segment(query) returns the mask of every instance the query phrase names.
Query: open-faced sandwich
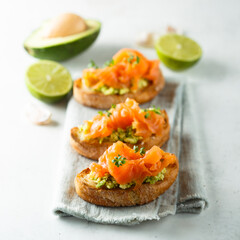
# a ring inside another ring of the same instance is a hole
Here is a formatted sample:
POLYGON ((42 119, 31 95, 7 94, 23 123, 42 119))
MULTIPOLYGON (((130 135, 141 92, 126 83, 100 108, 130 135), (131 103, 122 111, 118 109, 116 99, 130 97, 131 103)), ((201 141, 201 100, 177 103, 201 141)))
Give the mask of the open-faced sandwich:
POLYGON ((78 174, 75 179, 75 188, 78 195, 84 200, 97 205, 112 207, 127 206, 141 205, 152 201, 165 192, 173 183, 177 177, 179 168, 179 166, 177 157, 173 154, 165 152, 155 145, 149 150, 145 152, 143 148, 136 146, 133 149, 119 141, 108 148, 100 158, 98 163, 92 163, 89 167, 78 174))
POLYGON ((140 147, 145 147, 146 150, 150 149, 153 145, 162 146, 169 138, 170 127, 167 114, 165 110, 161 110, 160 108, 152 107, 145 109, 141 109, 136 101, 132 99, 128 99, 123 103, 113 105, 110 110, 103 112, 100 111, 91 121, 85 121, 83 125, 71 129, 71 145, 77 152, 86 157, 96 160, 102 155, 107 148, 115 142, 121 141, 132 147, 136 145, 140 147))
POLYGON ((90 68, 84 70, 83 73, 82 78, 77 79, 74 83, 73 94, 75 99, 80 103, 91 107, 105 109, 110 108, 112 104, 123 102, 128 98, 132 98, 141 103, 147 102, 154 98, 164 86, 164 79, 160 69, 159 68, 159 60, 147 60, 142 54, 135 50, 129 49, 122 49, 114 55, 111 61, 107 62, 103 68, 98 68, 93 61, 90 68))

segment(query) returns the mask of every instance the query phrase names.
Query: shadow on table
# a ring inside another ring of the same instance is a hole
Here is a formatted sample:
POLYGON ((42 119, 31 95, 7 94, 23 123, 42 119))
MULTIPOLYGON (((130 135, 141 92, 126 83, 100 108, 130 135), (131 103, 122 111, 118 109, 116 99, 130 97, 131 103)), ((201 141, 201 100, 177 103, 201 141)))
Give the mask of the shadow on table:
POLYGON ((69 60, 62 62, 63 65, 70 69, 70 71, 75 71, 79 72, 86 68, 88 64, 92 59, 97 65, 102 66, 106 61, 111 60, 113 55, 120 49, 126 47, 123 45, 117 45, 101 44, 97 44, 84 51, 84 52, 69 60))
POLYGON ((224 65, 221 61, 217 61, 214 59, 208 58, 204 58, 200 60, 200 61, 196 66, 191 69, 189 69, 189 74, 191 71, 191 75, 201 79, 209 80, 209 82, 218 81, 218 82, 224 80, 225 77, 229 71, 229 68, 228 70, 226 65, 224 65))

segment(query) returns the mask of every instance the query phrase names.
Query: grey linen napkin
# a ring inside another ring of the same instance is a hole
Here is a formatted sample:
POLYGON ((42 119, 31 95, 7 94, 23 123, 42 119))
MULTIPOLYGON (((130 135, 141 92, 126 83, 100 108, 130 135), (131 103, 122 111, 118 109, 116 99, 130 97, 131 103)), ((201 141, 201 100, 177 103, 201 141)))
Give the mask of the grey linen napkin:
POLYGON ((179 187, 177 209, 177 213, 199 213, 208 206, 208 204, 205 192, 205 181, 203 169, 203 161, 201 143, 201 139, 199 135, 199 130, 196 108, 194 104, 195 100, 193 93, 193 89, 194 85, 190 84, 186 84, 184 91, 184 95, 182 104, 183 108, 183 119, 181 143, 180 163, 179 180, 179 187))
POLYGON ((168 215, 173 215, 177 212, 183 212, 196 213, 204 209, 207 203, 203 189, 203 178, 202 174, 198 172, 201 161, 197 153, 196 140, 189 132, 191 128, 191 133, 195 134, 191 114, 189 95, 188 96, 189 88, 185 88, 183 84, 179 84, 175 82, 168 82, 162 92, 152 101, 141 106, 144 108, 154 105, 166 110, 169 116, 171 128, 170 139, 162 148, 166 151, 175 153, 180 160, 180 168, 179 177, 171 187, 166 192, 153 202, 141 206, 112 208, 97 206, 89 203, 81 199, 76 193, 74 187, 74 178, 80 171, 89 166, 92 161, 77 154, 71 147, 69 141, 71 128, 80 125, 85 120, 90 119, 97 113, 96 109, 85 107, 79 104, 72 98, 68 105, 66 116, 63 145, 61 151, 61 162, 54 205, 54 213, 60 216, 73 216, 91 221, 99 223, 133 225, 148 220, 157 220, 168 215))

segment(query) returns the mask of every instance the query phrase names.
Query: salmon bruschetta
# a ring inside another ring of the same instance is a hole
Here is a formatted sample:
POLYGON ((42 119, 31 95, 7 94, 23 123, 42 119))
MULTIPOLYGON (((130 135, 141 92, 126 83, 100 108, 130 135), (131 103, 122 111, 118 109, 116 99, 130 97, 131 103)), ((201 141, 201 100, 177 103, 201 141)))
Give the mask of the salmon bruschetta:
POLYGON ((80 154, 88 158, 96 160, 103 154, 105 150, 115 142, 121 141, 132 147, 136 145, 140 147, 145 147, 146 150, 150 149, 153 145, 162 146, 169 138, 170 127, 167 112, 159 108, 153 107, 141 109, 136 101, 128 98, 124 103, 113 105, 109 110, 104 112, 100 111, 98 113, 92 120, 85 121, 82 125, 72 128, 70 140, 72 147, 80 154))
POLYGON ((179 169, 179 165, 177 157, 173 154, 165 152, 155 145, 149 150, 145 152, 144 148, 140 148, 135 145, 133 149, 122 142, 118 141, 108 148, 99 159, 98 163, 92 163, 89 167, 78 174, 75 179, 75 188, 78 195, 84 200, 97 205, 112 207, 130 206, 146 204, 154 200, 162 194, 173 184, 177 177, 179 169))
POLYGON ((164 78, 159 67, 159 60, 149 60, 136 50, 128 49, 122 49, 114 55, 111 61, 107 62, 103 68, 98 68, 93 61, 88 68, 83 71, 82 77, 78 79, 74 82, 73 93, 75 99, 81 104, 95 108, 104 109, 110 108, 112 104, 123 102, 128 98, 135 99, 137 102, 142 103, 148 102, 156 96, 164 86, 164 78))

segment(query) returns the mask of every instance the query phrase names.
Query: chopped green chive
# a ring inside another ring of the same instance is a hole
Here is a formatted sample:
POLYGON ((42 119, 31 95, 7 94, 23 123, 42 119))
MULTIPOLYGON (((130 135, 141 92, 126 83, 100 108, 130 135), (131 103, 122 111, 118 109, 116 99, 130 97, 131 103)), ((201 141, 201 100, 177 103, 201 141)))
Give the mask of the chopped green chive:
POLYGON ((114 65, 114 60, 112 58, 111 60, 104 63, 104 67, 105 65, 106 67, 109 66, 114 65))
POLYGON ((140 148, 140 155, 142 155, 142 157, 145 153, 146 152, 144 147, 140 148))
POLYGON ((144 117, 147 119, 150 115, 150 114, 151 113, 147 112, 144 117))
POLYGON ((140 61, 140 60, 139 56, 137 56, 136 61, 137 65, 140 61))
POLYGON ((150 110, 157 114, 161 115, 162 114, 161 111, 160 107, 158 107, 156 108, 154 104, 153 107, 149 108, 149 110, 150 110))
POLYGON ((135 61, 133 63, 134 65, 139 64, 140 60, 139 56, 137 56, 135 61))
POLYGON ((116 104, 112 104, 111 108, 116 108, 116 104))
MULTIPOLYGON (((98 111, 98 113, 101 117, 102 116, 105 114, 103 111, 98 111)), ((106 115, 109 117, 111 114, 112 116, 112 113, 108 111, 106 111, 106 115)))
POLYGON ((94 61, 92 59, 88 65, 88 68, 98 68, 98 67, 94 61))
POLYGON ((133 149, 135 152, 136 154, 138 152, 139 148, 138 146, 134 145, 133 149))
POLYGON ((161 115, 162 113, 160 108, 158 106, 157 108, 154 106, 149 108, 143 109, 141 110, 144 112, 148 112, 145 114, 145 118, 148 118, 150 115, 148 111, 151 111, 157 114, 161 115))
POLYGON ((130 55, 128 59, 127 60, 128 62, 134 65, 139 64, 140 60, 139 56, 136 56, 136 58, 134 61, 135 56, 134 55, 130 53, 129 55, 130 55))
POLYGON ((130 52, 130 55, 128 59, 126 60, 130 63, 132 63, 133 58, 134 60, 134 54, 133 56, 130 52))

